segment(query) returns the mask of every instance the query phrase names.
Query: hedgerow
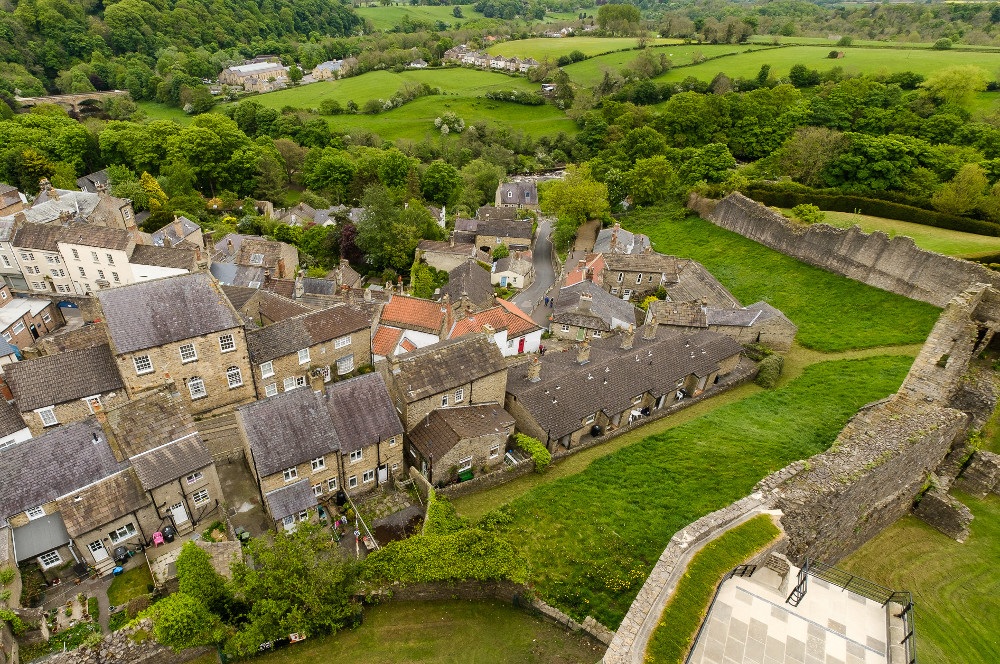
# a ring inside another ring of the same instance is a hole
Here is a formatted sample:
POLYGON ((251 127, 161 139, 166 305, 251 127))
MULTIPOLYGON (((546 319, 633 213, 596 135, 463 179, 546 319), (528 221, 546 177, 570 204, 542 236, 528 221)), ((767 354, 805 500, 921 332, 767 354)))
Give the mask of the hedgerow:
POLYGON ((515 437, 515 444, 524 451, 530 454, 534 460, 536 472, 542 473, 547 467, 551 461, 551 455, 542 443, 536 439, 523 434, 517 434, 515 437))
POLYGON ((456 510, 446 496, 438 495, 432 487, 429 492, 426 518, 422 534, 429 535, 445 535, 459 531, 465 527, 463 520, 456 514, 456 510))
POLYGON ((771 354, 764 358, 760 361, 758 374, 755 380, 756 384, 767 389, 770 389, 776 386, 780 377, 783 367, 784 357, 778 354, 771 354))

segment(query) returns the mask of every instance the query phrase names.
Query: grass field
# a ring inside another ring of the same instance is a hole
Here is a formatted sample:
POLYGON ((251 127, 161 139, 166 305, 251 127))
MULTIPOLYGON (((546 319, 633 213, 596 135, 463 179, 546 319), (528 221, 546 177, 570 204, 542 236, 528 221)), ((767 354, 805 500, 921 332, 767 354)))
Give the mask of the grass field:
MULTIPOLYGON (((637 40, 633 38, 572 37, 568 38, 539 38, 509 41, 489 47, 486 51, 493 55, 523 58, 531 57, 539 61, 568 54, 574 50, 578 50, 589 56, 637 47, 637 40)), ((650 45, 680 43, 679 40, 660 39, 649 41, 650 45)))
POLYGON ((136 103, 139 108, 145 112, 149 120, 171 120, 183 125, 189 124, 192 120, 194 116, 189 115, 179 108, 149 101, 141 101, 136 103))
POLYGON ((134 597, 145 594, 149 592, 147 586, 153 583, 148 564, 144 564, 129 570, 114 578, 107 591, 110 604, 115 607, 124 604, 134 597))
POLYGON ((682 526, 747 494, 762 477, 794 460, 806 458, 827 448, 845 423, 860 406, 896 391, 913 358, 880 356, 866 359, 824 362, 810 366, 786 387, 753 395, 662 434, 655 435, 592 462, 584 472, 536 488, 511 504, 514 521, 512 528, 530 563, 533 582, 543 597, 580 620, 588 613, 615 630, 668 540, 682 526))
POLYGON ((841 228, 849 228, 858 224, 866 233, 878 230, 884 231, 891 236, 904 235, 911 237, 919 247, 947 255, 958 256, 973 256, 1000 252, 1000 237, 986 236, 934 227, 903 221, 850 213, 831 211, 827 211, 824 223, 841 228))
POLYGON ((390 6, 360 7, 355 10, 362 19, 370 19, 377 30, 387 30, 401 24, 404 16, 409 15, 412 20, 421 20, 433 22, 440 21, 452 25, 457 22, 464 22, 472 19, 483 18, 482 14, 475 11, 472 4, 466 5, 460 5, 464 18, 456 18, 453 14, 453 5, 427 6, 419 5, 413 6, 406 3, 390 6))
POLYGON ((603 656, 604 648, 601 644, 594 645, 557 625, 503 603, 495 602, 453 601, 394 602, 366 609, 363 625, 331 636, 312 638, 274 653, 257 657, 253 660, 262 664, 287 664, 309 662, 357 661, 369 664, 392 664, 404 662, 418 662, 430 664, 516 664, 525 663, 548 664, 571 664, 596 662, 603 656))
POLYGON ((779 309, 799 327, 797 340, 806 347, 823 351, 838 351, 847 349, 923 342, 940 312, 936 307, 877 289, 806 264, 694 216, 674 220, 662 209, 650 208, 629 215, 622 225, 649 235, 658 252, 699 260, 744 305, 763 299, 779 309))
MULTIPOLYGON (((594 86, 602 80, 604 69, 619 69, 629 64, 639 56, 639 52, 628 50, 597 56, 563 67, 573 82, 586 87, 594 86)), ((692 58, 697 52, 706 57, 732 53, 743 53, 748 50, 758 50, 765 47, 758 45, 696 45, 671 44, 652 48, 653 52, 658 56, 662 53, 676 65, 688 65, 692 63, 692 58)))
POLYGON ((991 496, 984 500, 956 494, 972 511, 971 535, 963 545, 954 541, 912 516, 904 516, 837 566, 884 586, 913 593, 915 609, 918 659, 921 664, 993 664, 1000 659, 1000 577, 996 572, 996 562, 1000 557, 1000 498, 991 496))
MULTIPOLYGON (((795 36, 791 37, 768 35, 756 35, 749 38, 749 43, 758 44, 774 44, 776 39, 779 44, 788 45, 816 45, 827 46, 831 48, 837 47, 838 38, 833 39, 822 37, 801 37, 795 36)), ((909 48, 930 49, 933 45, 934 41, 922 42, 912 42, 854 39, 852 46, 867 46, 883 48, 909 48)), ((992 51, 1000 51, 997 46, 984 46, 957 44, 953 48, 965 50, 992 51)))
POLYGON ((978 65, 991 74, 1000 66, 1000 52, 979 52, 843 48, 846 54, 844 59, 828 59, 829 49, 815 46, 794 46, 785 48, 753 52, 687 67, 675 68, 658 77, 656 81, 679 81, 689 76, 694 76, 700 80, 709 81, 720 71, 733 78, 755 76, 763 64, 771 64, 771 73, 776 76, 787 76, 793 65, 802 64, 809 68, 824 71, 841 66, 848 73, 868 73, 910 71, 929 76, 945 68, 958 65, 978 65))

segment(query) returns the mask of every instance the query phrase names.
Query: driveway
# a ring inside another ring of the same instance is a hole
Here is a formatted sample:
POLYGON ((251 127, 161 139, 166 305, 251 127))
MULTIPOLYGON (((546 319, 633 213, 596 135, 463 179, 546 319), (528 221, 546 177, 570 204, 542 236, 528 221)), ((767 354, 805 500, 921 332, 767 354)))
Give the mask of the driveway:
MULTIPOLYGON (((551 260, 552 243, 550 238, 551 228, 551 218, 541 217, 538 223, 537 234, 532 255, 535 278, 532 284, 514 297, 513 301, 516 306, 529 315, 534 313, 537 303, 553 286, 555 277, 551 260)), ((547 312, 543 311, 543 307, 538 307, 538 316, 531 315, 533 319, 539 324, 547 328, 547 312)))

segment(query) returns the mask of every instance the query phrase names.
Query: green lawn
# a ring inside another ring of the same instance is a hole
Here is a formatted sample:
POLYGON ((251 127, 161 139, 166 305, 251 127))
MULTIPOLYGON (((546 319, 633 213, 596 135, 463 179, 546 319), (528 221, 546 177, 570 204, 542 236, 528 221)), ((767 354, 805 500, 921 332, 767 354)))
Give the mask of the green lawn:
POLYGON ((313 638, 253 660, 262 664, 287 664, 307 662, 359 661, 368 664, 393 664, 405 662, 419 662, 429 664, 515 664, 526 663, 549 664, 596 663, 602 656, 605 648, 600 644, 594 645, 559 626, 506 604, 493 601, 474 602, 450 600, 445 601, 393 602, 365 610, 364 621, 360 627, 330 636, 313 638))
MULTIPOLYGON (((487 52, 493 55, 523 58, 531 57, 539 61, 568 54, 573 51, 578 50, 589 56, 614 51, 637 48, 636 38, 582 37, 564 38, 537 38, 504 42, 487 48, 487 52)), ((649 41, 650 45, 681 43, 677 40, 661 39, 649 41)))
POLYGON ((723 407, 684 425, 654 436, 593 461, 583 472, 534 489, 510 505, 514 518, 511 530, 528 559, 534 585, 544 598, 580 620, 588 613, 615 630, 669 539, 683 526, 748 494, 758 480, 787 464, 825 450, 859 407, 897 391, 913 359, 905 356, 879 356, 866 359, 824 362, 807 367, 801 376, 779 389, 759 393, 723 407))
MULTIPOLYGON (((640 56, 638 51, 621 51, 594 57, 563 67, 573 82, 586 87, 592 87, 601 81, 605 69, 616 70, 626 66, 640 56)), ((671 44, 650 49, 658 56, 662 53, 672 62, 674 66, 691 64, 693 56, 700 53, 704 58, 733 53, 743 53, 748 50, 759 50, 765 47, 758 45, 696 45, 671 44)))
POLYGON ((727 572, 748 560, 781 534, 769 515, 761 514, 726 532, 721 536, 709 543, 692 558, 672 597, 663 612, 659 624, 651 636, 644 661, 650 664, 678 664, 689 648, 704 618, 716 587, 727 572))
POLYGON ((689 76, 694 76, 708 82, 721 71, 732 77, 754 77, 763 64, 771 64, 771 74, 779 77, 786 76, 794 64, 805 64, 808 68, 823 71, 842 66, 847 73, 868 73, 910 71, 929 76, 944 68, 959 65, 977 65, 992 73, 1000 66, 1000 52, 977 52, 924 50, 843 48, 847 56, 841 59, 829 59, 827 55, 831 49, 817 46, 794 46, 785 48, 753 52, 687 67, 673 69, 658 77, 656 81, 679 81, 689 76))
POLYGON ((913 593, 915 607, 918 660, 922 664, 994 664, 1000 657, 1000 576, 996 572, 996 564, 1000 557, 1000 498, 991 496, 984 500, 956 494, 972 511, 975 517, 971 524, 971 535, 964 544, 959 544, 912 516, 904 516, 837 566, 884 586, 913 593))
POLYGON ((694 216, 674 220, 663 209, 649 208, 632 214, 622 223, 629 228, 649 235, 656 251, 700 261, 744 305, 763 299, 779 309, 799 327, 797 340, 808 348, 829 352, 848 349, 923 342, 937 318, 938 308, 865 285, 806 264, 694 216))
POLYGON ((973 256, 1000 252, 1000 237, 986 236, 923 225, 915 223, 864 215, 826 210, 824 223, 841 228, 849 228, 858 224, 866 233, 878 230, 884 231, 891 236, 904 235, 911 237, 919 247, 946 255, 959 256, 973 256))
POLYGON ((132 598, 149 593, 148 586, 154 583, 148 565, 144 564, 126 571, 114 578, 108 590, 109 603, 113 606, 121 606, 132 598))
POLYGON ((183 125, 189 124, 192 120, 194 116, 187 114, 180 108, 154 102, 146 101, 139 101, 136 105, 147 114, 148 120, 171 120, 183 125))
MULTIPOLYGON (((779 44, 788 45, 819 45, 840 50, 844 47, 836 47, 840 37, 832 39, 823 37, 803 37, 795 36, 791 37, 768 35, 755 35, 748 40, 752 44, 773 44, 777 38, 779 44)), ((876 40, 854 39, 853 46, 872 46, 882 48, 900 47, 930 49, 935 41, 921 42, 911 42, 876 40)), ((983 46, 956 44, 955 48, 985 51, 999 51, 997 46, 983 46)))
POLYGON ((385 30, 401 24, 404 16, 409 15, 412 20, 420 20, 429 21, 433 23, 439 20, 452 26, 455 22, 464 22, 471 19, 480 19, 484 16, 473 9, 474 5, 460 5, 464 18, 456 18, 453 14, 453 6, 449 5, 429 6, 412 6, 407 3, 389 6, 361 7, 355 10, 362 19, 370 19, 377 30, 385 30))

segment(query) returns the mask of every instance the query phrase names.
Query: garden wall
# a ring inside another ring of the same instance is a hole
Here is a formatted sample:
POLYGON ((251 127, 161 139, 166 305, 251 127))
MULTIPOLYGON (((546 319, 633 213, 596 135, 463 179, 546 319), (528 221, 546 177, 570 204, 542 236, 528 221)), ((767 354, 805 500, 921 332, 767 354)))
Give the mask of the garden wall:
POLYGON ((124 628, 103 638, 99 644, 93 647, 81 647, 72 651, 56 654, 46 659, 46 664, 181 664, 213 651, 212 647, 191 648, 177 652, 156 642, 151 635, 152 626, 151 620, 147 619, 134 626, 124 628))
POLYGON ((793 224, 777 213, 736 191, 721 200, 715 201, 691 194, 687 206, 711 222, 799 260, 875 287, 942 307, 963 291, 977 283, 1000 283, 1000 274, 980 265, 917 248, 912 239, 906 236, 890 237, 883 232, 864 233, 860 228, 840 229, 822 223, 804 227, 793 224))

